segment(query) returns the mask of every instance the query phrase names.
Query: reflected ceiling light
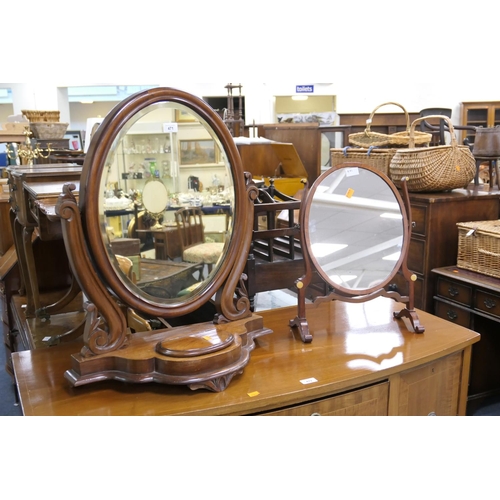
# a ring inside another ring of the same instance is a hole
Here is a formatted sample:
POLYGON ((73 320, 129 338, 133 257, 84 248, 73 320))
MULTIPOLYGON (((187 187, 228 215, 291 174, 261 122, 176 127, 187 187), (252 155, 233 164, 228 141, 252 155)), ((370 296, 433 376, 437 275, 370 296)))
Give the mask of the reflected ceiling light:
POLYGON ((308 96, 306 95, 294 95, 293 97, 292 95, 292 100, 299 101, 303 101, 308 100, 308 96))
POLYGON ((384 257, 383 258, 382 260, 392 261, 396 261, 399 260, 401 253, 402 252, 398 252, 391 254, 384 257))
POLYGON ((396 219, 402 219, 402 214, 398 213, 383 213, 379 216, 383 218, 396 219))
POLYGON ((335 283, 339 285, 341 285, 357 279, 358 275, 329 275, 330 279, 335 283))
POLYGON ((93 104, 94 101, 90 100, 82 100, 78 102, 81 102, 79 103, 86 104, 93 104))
POLYGON ((349 245, 344 244, 320 243, 313 243, 311 246, 315 257, 320 258, 334 253, 347 247, 349 245))

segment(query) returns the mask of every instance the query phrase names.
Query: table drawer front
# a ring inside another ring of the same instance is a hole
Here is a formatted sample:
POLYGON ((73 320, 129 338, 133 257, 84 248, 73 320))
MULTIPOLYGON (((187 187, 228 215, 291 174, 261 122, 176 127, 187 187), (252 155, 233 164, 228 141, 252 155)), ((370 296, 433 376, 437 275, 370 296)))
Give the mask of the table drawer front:
POLYGON ((289 408, 266 414, 269 416, 386 416, 388 413, 388 405, 389 383, 386 382, 376 385, 329 398, 310 403, 289 408))
POLYGON ((486 292, 481 290, 477 290, 476 294, 475 307, 476 309, 498 317, 500 318, 500 296, 486 292))
POLYGON ((457 302, 466 306, 472 306, 472 288, 463 284, 445 278, 439 277, 437 287, 437 293, 440 297, 457 302))
POLYGON ((426 206, 412 205, 411 207, 412 229, 412 234, 417 234, 426 237, 427 217, 427 212, 428 210, 426 206))
POLYGON ((470 328, 471 312, 460 308, 453 305, 449 303, 441 301, 438 298, 435 302, 435 315, 441 318, 445 319, 458 325, 463 327, 470 328))

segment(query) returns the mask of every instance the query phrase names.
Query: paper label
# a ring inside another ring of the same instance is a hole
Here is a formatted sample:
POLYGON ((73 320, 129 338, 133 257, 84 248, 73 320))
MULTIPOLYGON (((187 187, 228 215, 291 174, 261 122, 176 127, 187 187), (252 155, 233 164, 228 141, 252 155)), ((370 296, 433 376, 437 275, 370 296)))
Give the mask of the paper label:
POLYGON ((346 197, 350 199, 354 194, 354 190, 351 188, 349 188, 346 194, 346 197))
POLYGON ((318 382, 317 379, 313 378, 307 378, 309 379, 304 379, 300 381, 301 384, 306 385, 318 382))

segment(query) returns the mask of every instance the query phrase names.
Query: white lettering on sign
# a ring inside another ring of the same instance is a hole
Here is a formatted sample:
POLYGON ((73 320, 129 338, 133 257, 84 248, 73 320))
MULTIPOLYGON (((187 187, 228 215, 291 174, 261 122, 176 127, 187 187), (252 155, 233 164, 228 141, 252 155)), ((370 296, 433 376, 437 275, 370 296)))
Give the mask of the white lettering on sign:
POLYGON ((296 88, 296 93, 314 93, 314 85, 297 85, 296 88))

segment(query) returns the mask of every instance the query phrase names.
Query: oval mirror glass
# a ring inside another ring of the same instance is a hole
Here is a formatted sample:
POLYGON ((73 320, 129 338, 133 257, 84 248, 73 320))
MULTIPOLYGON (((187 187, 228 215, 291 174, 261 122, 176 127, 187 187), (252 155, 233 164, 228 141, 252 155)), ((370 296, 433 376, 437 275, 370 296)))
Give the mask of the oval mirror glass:
POLYGON ((235 193, 231 167, 220 140, 215 132, 200 115, 190 108, 176 102, 155 102, 134 114, 121 127, 107 153, 100 186, 99 208, 102 240, 110 261, 124 286, 133 294, 152 304, 173 306, 190 300, 206 291, 224 259, 232 236, 235 193))
POLYGON ((396 190, 376 171, 364 168, 339 166, 325 173, 316 182, 307 198, 305 223, 307 233, 306 244, 314 266, 318 272, 329 285, 350 295, 358 295, 382 288, 391 280, 401 266, 403 241, 405 231, 402 209, 402 202, 396 190))

